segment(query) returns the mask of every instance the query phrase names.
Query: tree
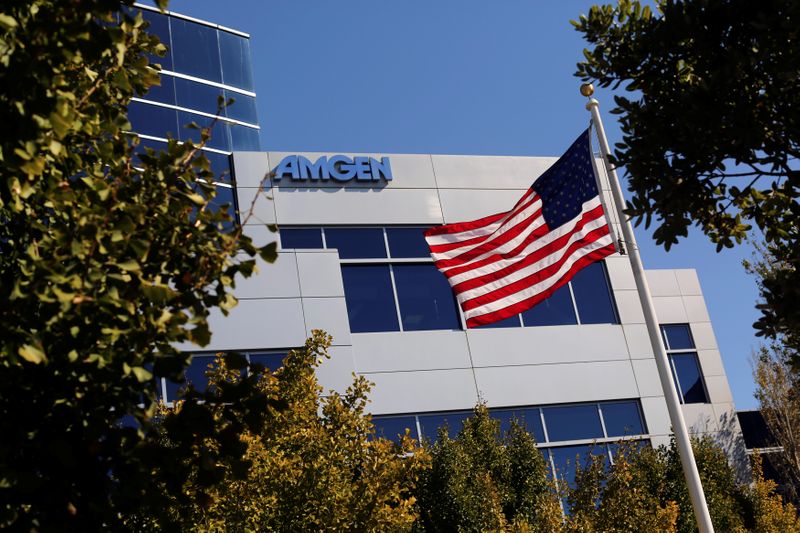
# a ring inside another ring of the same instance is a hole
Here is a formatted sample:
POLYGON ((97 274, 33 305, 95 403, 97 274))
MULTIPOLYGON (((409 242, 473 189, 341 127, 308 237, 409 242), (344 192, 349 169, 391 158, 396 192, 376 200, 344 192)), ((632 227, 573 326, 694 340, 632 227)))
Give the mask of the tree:
MULTIPOLYGON (((314 370, 326 355, 332 338, 317 329, 303 349, 290 351, 281 369, 257 369, 259 389, 282 408, 268 410, 269 422, 258 432, 243 431, 241 437, 246 447, 244 457, 250 464, 246 477, 241 477, 232 468, 226 468, 221 482, 208 490, 196 483, 200 473, 195 466, 183 483, 182 492, 205 491, 203 500, 185 500, 173 495, 131 516, 128 524, 136 529, 268 531, 408 531, 417 516, 413 490, 417 475, 427 462, 427 455, 408 436, 398 444, 376 437, 370 418, 365 412, 369 386, 364 378, 357 378, 344 394, 330 393, 323 397, 314 370)), ((221 391, 242 379, 241 372, 228 367, 224 359, 219 358, 208 373, 213 417, 221 416, 221 391)), ((164 408, 161 430, 165 430, 186 404, 179 401, 174 410, 164 408)), ((155 487, 159 493, 168 494, 164 487, 155 487)), ((193 461, 187 456, 183 461, 189 466, 193 461)))
MULTIPOLYGON (((197 487, 214 485, 226 467, 242 469, 240 433, 248 427, 259 428, 265 421, 262 414, 274 401, 256 390, 252 379, 224 389, 230 401, 213 413, 200 394, 191 398, 167 429, 170 440, 181 445, 171 448, 153 438, 150 420, 155 411, 156 387, 153 376, 179 381, 188 358, 174 347, 182 341, 204 346, 209 340, 207 317, 211 308, 230 309, 236 302, 231 293, 235 276, 253 273, 256 253, 271 262, 275 257, 275 246, 258 248, 238 230, 226 234, 220 228, 231 220, 229 209, 209 209, 214 195, 208 163, 195 144, 171 142, 163 153, 132 154, 138 142, 126 117, 128 101, 158 82, 158 67, 148 64, 147 53, 164 53, 156 38, 147 34, 141 16, 120 15, 132 0, 8 1, 0 9, 0 227, 0 528, 97 530, 118 528, 120 513, 162 496, 148 489, 156 479, 169 491, 179 490, 189 466, 197 471, 197 487), (118 423, 127 414, 136 419, 135 428, 118 423), (190 448, 198 462, 180 460, 190 448)), ((212 132, 203 130, 201 146, 212 132)), ((186 497, 202 497, 201 490, 186 497)))
POLYGON ((537 531, 548 532, 560 530, 561 512, 554 490, 547 478, 547 466, 531 435, 515 421, 506 435, 500 435, 500 422, 491 418, 485 405, 477 405, 474 416, 466 420, 462 429, 453 440, 448 435, 447 428, 440 428, 437 442, 430 446, 431 468, 422 472, 417 490, 420 517, 417 529, 423 531, 537 531))
POLYGON ((800 277, 796 271, 800 260, 800 170, 800 93, 795 89, 800 72, 800 48, 797 30, 800 19, 800 3, 774 0, 753 3, 746 0, 659 0, 659 16, 638 1, 621 0, 615 5, 593 6, 588 15, 572 23, 593 48, 584 51, 585 60, 579 63, 576 75, 587 81, 596 80, 601 87, 626 88, 627 95, 616 96, 613 113, 619 114, 623 137, 614 150, 612 163, 625 169, 632 198, 626 208, 637 224, 657 222, 653 238, 668 249, 696 223, 719 248, 741 242, 755 224, 785 266, 764 284, 763 316, 756 324, 759 333, 773 338, 788 331, 800 331, 800 318, 795 303, 800 295, 800 277))
POLYGON ((800 493, 800 402, 798 378, 789 365, 786 353, 779 345, 762 348, 755 360, 754 375, 756 386, 755 396, 759 403, 760 410, 770 431, 783 451, 779 453, 770 454, 783 481, 790 490, 792 498, 796 499, 800 493))

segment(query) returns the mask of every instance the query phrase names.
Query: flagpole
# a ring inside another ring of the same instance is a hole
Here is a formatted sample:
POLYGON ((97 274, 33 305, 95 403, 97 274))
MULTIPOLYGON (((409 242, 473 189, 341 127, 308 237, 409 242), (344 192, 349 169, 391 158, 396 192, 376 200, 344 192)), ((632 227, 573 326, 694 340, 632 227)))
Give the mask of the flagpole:
POLYGON ((630 220, 623 211, 625 202, 617 175, 608 158, 610 151, 599 111, 599 102, 592 97, 593 87, 589 84, 583 84, 581 88, 581 94, 591 98, 585 107, 591 112, 594 124, 597 130, 600 146, 623 236, 626 243, 636 285, 639 295, 662 387, 664 393, 681 462, 696 520, 701 533, 713 533, 714 530, 692 449, 689 434, 683 417, 677 392, 673 382, 668 358, 661 335, 651 295, 630 220))

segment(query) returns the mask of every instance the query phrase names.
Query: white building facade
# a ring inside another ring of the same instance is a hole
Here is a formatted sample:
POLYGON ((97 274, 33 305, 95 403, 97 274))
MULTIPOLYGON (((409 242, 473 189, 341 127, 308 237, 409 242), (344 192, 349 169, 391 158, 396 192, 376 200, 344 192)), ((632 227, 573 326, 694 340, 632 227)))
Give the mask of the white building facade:
MULTIPOLYGON (((379 431, 391 439, 407 427, 415 437, 435 438, 436 428, 446 422, 453 434, 475 405, 482 400, 505 425, 512 416, 522 418, 555 467, 569 470, 568 459, 583 451, 613 455, 615 442, 626 436, 660 445, 670 442, 670 422, 628 257, 616 254, 578 274, 574 280, 536 308, 497 326, 467 330, 444 277, 436 271, 421 239, 424 228, 507 211, 556 158, 383 154, 347 154, 388 160, 390 180, 374 169, 372 179, 299 180, 269 176, 287 156, 304 156, 310 163, 336 154, 234 152, 233 167, 238 208, 247 233, 259 244, 279 240, 280 254, 275 264, 259 264, 260 274, 237 283, 238 306, 227 316, 211 316, 212 344, 196 356, 188 375, 197 377, 207 361, 203 356, 222 350, 238 350, 274 368, 288 349, 302 346, 312 329, 322 329, 334 336, 331 357, 318 369, 319 382, 328 389, 344 390, 356 373, 373 381, 370 408, 379 431), (278 224, 279 234, 270 232, 266 224, 278 224)), ((687 424, 695 434, 710 433, 737 454, 741 439, 733 401, 697 275, 693 269, 648 271, 648 278, 670 356, 687 424)), ((176 387, 163 385, 167 400, 176 387)))

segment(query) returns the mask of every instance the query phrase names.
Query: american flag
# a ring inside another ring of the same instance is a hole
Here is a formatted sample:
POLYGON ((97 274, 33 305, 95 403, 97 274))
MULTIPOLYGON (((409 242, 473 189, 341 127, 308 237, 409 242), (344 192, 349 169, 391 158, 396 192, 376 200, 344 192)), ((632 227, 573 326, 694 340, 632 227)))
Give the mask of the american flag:
POLYGON ((615 247, 599 195, 592 164, 589 132, 588 128, 557 161, 537 179, 510 211, 485 217, 477 220, 435 227, 426 231, 425 236, 436 266, 447 278, 465 315, 468 328, 491 323, 513 316, 530 308, 549 297, 560 287, 564 285, 582 268, 615 252, 615 247))

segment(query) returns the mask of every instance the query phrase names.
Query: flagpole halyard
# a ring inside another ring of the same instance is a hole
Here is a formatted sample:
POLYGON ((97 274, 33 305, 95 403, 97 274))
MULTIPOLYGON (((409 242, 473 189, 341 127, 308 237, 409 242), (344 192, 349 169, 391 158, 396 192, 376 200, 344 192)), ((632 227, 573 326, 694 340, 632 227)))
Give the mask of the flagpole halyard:
POLYGON ((673 382, 668 358, 661 335, 649 287, 630 220, 623 211, 625 203, 618 177, 608 158, 610 151, 599 111, 599 102, 592 97, 594 90, 591 84, 582 84, 580 90, 582 95, 590 99, 585 108, 590 111, 597 133, 604 165, 605 165, 624 240, 628 246, 628 254, 631 264, 657 366, 662 388, 664 393, 683 470, 696 520, 701 533, 713 533, 714 529, 712 524, 695 459, 692 451, 690 437, 683 417, 677 392, 673 382))

